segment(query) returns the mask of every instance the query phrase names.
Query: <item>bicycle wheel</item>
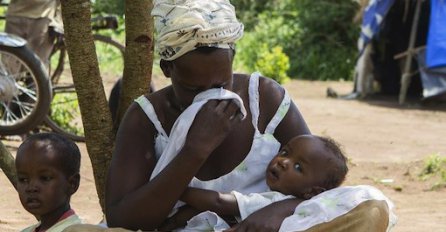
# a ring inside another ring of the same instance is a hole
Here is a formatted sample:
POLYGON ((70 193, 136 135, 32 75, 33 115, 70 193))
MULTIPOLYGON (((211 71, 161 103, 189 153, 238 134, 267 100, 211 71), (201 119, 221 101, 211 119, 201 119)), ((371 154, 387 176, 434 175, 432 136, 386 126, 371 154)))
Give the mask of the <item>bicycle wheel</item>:
POLYGON ((51 87, 46 70, 39 58, 26 46, 18 47, 12 47, 0 45, 0 135, 17 135, 26 133, 35 128, 38 124, 42 123, 49 110, 51 99, 51 87))
MULTIPOLYGON (((50 114, 45 119, 46 124, 54 131, 62 134, 75 141, 85 141, 80 111, 78 104, 77 97, 72 80, 71 71, 68 58, 65 51, 65 47, 59 46, 53 53, 51 60, 51 64, 56 64, 55 68, 51 74, 53 83, 53 91, 54 97, 51 106, 50 114)), ((113 85, 122 77, 124 64, 123 55, 125 49, 123 45, 109 37, 101 35, 94 35, 94 39, 100 72, 102 77, 105 92, 108 100, 113 85)))

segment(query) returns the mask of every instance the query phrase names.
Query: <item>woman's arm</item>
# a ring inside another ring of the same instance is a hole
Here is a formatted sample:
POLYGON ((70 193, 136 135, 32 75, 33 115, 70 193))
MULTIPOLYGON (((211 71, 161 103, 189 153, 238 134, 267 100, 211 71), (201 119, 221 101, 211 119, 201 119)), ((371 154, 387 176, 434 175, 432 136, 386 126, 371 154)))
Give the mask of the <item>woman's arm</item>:
POLYGON ((211 101, 204 105, 202 109, 197 115, 190 129, 184 146, 180 152, 160 174, 149 182, 149 177, 155 166, 156 162, 154 152, 154 140, 156 133, 154 127, 137 104, 133 103, 124 117, 117 134, 116 143, 106 183, 106 214, 109 227, 121 227, 132 229, 152 230, 157 228, 166 218, 190 181, 197 173, 210 154, 223 140, 231 130, 233 126, 241 121, 228 119, 237 112, 237 106, 229 101, 211 101), (215 136, 208 136, 210 134, 215 136))
POLYGON ((212 211, 220 215, 240 216, 240 214, 236 198, 233 194, 229 193, 220 193, 215 191, 203 189, 194 188, 188 187, 180 198, 183 201, 189 205, 201 211, 205 211, 207 210, 212 211))
MULTIPOLYGON (((260 81, 259 91, 260 91, 259 97, 260 105, 259 130, 263 132, 268 124, 276 113, 284 97, 285 91, 283 87, 273 80, 268 78, 261 78, 260 81)), ((284 146, 292 138, 299 135, 307 134, 311 134, 311 133, 303 117, 294 103, 292 99, 289 108, 286 114, 275 130, 274 137, 284 146)), ((290 96, 291 100, 292 96, 290 96)))

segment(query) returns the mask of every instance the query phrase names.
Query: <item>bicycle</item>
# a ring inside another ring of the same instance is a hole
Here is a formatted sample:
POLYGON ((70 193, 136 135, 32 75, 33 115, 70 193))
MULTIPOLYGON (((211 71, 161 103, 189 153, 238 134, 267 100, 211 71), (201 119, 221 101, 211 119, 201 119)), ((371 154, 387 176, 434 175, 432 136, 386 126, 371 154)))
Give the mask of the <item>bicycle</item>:
POLYGON ((0 32, 0 135, 17 135, 24 134, 33 129, 44 121, 50 106, 51 98, 52 100, 51 85, 46 70, 39 58, 26 45, 26 40, 8 33, 0 32))
MULTIPOLYGON (((50 76, 52 84, 53 96, 49 113, 44 120, 46 125, 56 132, 62 134, 75 141, 83 141, 85 140, 77 97, 73 83, 67 55, 65 43, 63 35, 56 38, 56 42, 50 60, 50 76)), ((107 96, 111 92, 111 88, 122 76, 124 61, 123 57, 125 48, 123 45, 108 36, 102 35, 96 32, 106 29, 116 30, 118 26, 117 18, 112 16, 105 17, 97 17, 92 19, 92 28, 94 32, 94 38, 98 59, 99 68, 107 96)))

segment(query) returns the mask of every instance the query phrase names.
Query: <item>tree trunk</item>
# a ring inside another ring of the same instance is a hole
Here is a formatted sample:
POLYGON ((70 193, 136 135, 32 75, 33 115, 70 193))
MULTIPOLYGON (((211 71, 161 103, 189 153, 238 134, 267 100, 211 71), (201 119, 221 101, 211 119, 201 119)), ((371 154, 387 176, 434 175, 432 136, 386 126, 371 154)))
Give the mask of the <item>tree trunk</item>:
POLYGON ((85 133, 87 150, 92 163, 95 180, 96 188, 103 212, 105 208, 105 181, 113 147, 114 135, 112 132, 112 121, 99 71, 93 38, 91 28, 91 5, 90 0, 61 0, 66 44, 74 83, 78 97, 79 105, 81 112, 83 125, 85 133))
POLYGON ((150 14, 153 6, 152 0, 126 0, 126 15, 125 19, 126 39, 126 44, 124 68, 124 74, 117 116, 117 120, 115 122, 115 128, 117 128, 125 112, 134 99, 140 95, 145 94, 149 89, 151 80, 153 59, 153 19, 150 14))
POLYGON ((15 167, 15 163, 14 158, 8 150, 0 140, 0 167, 7 177, 14 187, 15 188, 17 189, 17 175, 15 167))

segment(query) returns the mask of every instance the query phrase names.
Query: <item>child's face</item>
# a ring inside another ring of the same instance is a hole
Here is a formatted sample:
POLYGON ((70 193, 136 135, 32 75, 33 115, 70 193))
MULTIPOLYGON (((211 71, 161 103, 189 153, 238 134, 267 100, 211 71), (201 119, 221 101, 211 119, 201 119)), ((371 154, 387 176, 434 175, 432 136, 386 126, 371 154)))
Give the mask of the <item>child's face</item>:
POLYGON ((58 217, 53 213, 59 213, 65 207, 69 207, 69 201, 70 197, 73 192, 73 188, 68 179, 69 179, 61 169, 61 155, 56 154, 52 149, 48 150, 43 148, 37 148, 36 143, 29 144, 18 152, 16 159, 16 166, 18 178, 17 188, 20 200, 24 208, 29 212, 41 220, 51 216, 58 217))
POLYGON ((305 198, 304 194, 308 192, 313 186, 322 186, 323 181, 326 176, 326 174, 331 167, 329 158, 321 141, 314 137, 306 135, 293 138, 271 161, 267 168, 266 175, 266 181, 271 190, 277 191, 287 195, 293 195, 298 197, 305 198))

